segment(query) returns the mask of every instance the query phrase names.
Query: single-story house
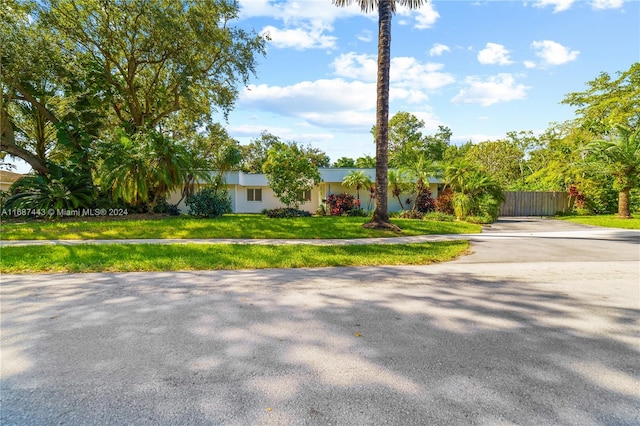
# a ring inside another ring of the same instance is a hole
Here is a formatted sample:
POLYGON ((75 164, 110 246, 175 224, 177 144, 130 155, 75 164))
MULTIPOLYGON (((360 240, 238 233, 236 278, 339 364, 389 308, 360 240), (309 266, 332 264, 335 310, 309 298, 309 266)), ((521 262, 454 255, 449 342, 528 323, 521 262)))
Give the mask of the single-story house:
MULTIPOLYGON (((226 187, 231 197, 232 211, 236 213, 260 213, 266 209, 285 207, 280 201, 269 186, 266 174, 253 174, 240 171, 232 171, 225 174, 226 187)), ((300 194, 306 201, 300 205, 300 209, 315 213, 331 194, 347 193, 357 197, 356 187, 348 188, 342 184, 345 177, 354 170, 362 170, 368 175, 372 182, 375 180, 375 169, 333 168, 320 168, 321 182, 305 194, 300 194)), ((374 206, 373 200, 370 200, 370 191, 366 188, 361 188, 359 192, 362 207, 367 210, 373 210, 374 206)), ((388 211, 392 212, 401 210, 399 203, 389 189, 388 198, 388 211)), ((442 180, 435 178, 429 178, 429 185, 433 198, 437 197, 438 189, 442 184, 442 180)), ((180 189, 172 193, 168 201, 174 205, 181 199, 180 189)), ((183 199, 179 205, 180 210, 186 213, 187 209, 183 199)), ((409 199, 410 194, 401 194, 401 200, 409 199)), ((202 187, 207 186, 203 184, 196 184, 202 187)))

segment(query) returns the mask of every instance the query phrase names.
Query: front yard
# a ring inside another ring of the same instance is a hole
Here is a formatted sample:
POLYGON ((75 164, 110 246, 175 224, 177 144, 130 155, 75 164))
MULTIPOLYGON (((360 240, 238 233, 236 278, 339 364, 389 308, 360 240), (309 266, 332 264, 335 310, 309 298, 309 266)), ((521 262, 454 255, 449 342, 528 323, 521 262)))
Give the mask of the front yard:
MULTIPOLYGON (((397 265, 419 265, 452 260, 468 250, 469 243, 462 239, 457 241, 435 242, 412 244, 347 245, 333 246, 322 245, 214 244, 93 244, 2 247, 0 259, 0 273, 54 273, 242 269, 397 265)), ((402 234, 361 228, 367 218, 355 217, 316 217, 285 219, 270 219, 260 215, 230 215, 217 219, 197 219, 182 217, 88 220, 72 219, 53 221, 2 222, 0 235, 2 240, 183 239, 311 239, 380 238, 402 236, 479 233, 482 226, 461 222, 444 222, 396 219, 392 221, 404 229, 402 234)))
POLYGON ((477 233, 481 232, 481 226, 464 222, 443 222, 424 220, 392 219, 392 221, 403 229, 402 234, 385 231, 364 229, 360 226, 369 219, 361 217, 337 217, 333 216, 275 219, 270 219, 263 215, 249 214, 233 214, 214 219, 197 219, 185 216, 177 217, 136 218, 121 217, 98 220, 88 220, 80 218, 74 218, 52 221, 43 220, 14 222, 3 221, 0 227, 0 240, 65 240, 112 239, 314 239, 372 238, 423 235, 477 233))

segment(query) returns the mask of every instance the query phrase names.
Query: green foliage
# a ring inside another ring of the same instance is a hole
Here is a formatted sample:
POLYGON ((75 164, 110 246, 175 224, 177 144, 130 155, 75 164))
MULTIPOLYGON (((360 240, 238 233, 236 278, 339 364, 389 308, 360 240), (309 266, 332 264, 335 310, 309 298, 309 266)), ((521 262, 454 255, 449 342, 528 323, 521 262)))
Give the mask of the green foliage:
POLYGON ((524 186, 525 174, 523 169, 524 157, 524 152, 517 146, 509 140, 497 140, 495 141, 487 141, 476 144, 471 147, 467 153, 465 158, 472 162, 478 164, 480 168, 490 175, 502 186, 509 189, 514 190, 520 189, 524 186))
POLYGON ((636 187, 640 184, 640 128, 634 131, 622 126, 618 126, 613 138, 608 140, 598 140, 594 141, 587 147, 594 156, 595 161, 602 166, 604 174, 614 176, 614 189, 620 191, 636 187))
POLYGON ((360 157, 355 160, 355 167, 358 168, 364 169, 365 168, 375 168, 376 166, 376 161, 374 157, 368 156, 363 156, 365 157, 360 157))
POLYGON ((170 191, 181 186, 189 180, 190 176, 197 175, 207 179, 208 174, 201 170, 194 170, 193 154, 183 145, 153 130, 128 135, 124 130, 119 130, 114 141, 107 143, 102 143, 99 148, 104 159, 100 166, 99 173, 101 186, 104 191, 110 194, 115 201, 121 201, 135 206, 148 205, 149 209, 153 209, 158 200, 166 197, 170 191))
POLYGON ((198 217, 213 218, 221 217, 222 215, 231 213, 232 212, 230 196, 226 190, 215 190, 211 188, 205 188, 196 194, 187 198, 186 203, 189 215, 198 217))
MULTIPOLYGON (((246 84, 255 72, 257 56, 265 53, 266 38, 232 25, 239 15, 239 4, 233 1, 207 0, 104 1, 100 0, 58 0, 52 1, 4 0, 0 9, 3 24, 0 28, 2 75, 2 101, 0 111, 2 151, 23 159, 42 175, 49 174, 45 160, 52 160, 69 168, 80 168, 87 174, 93 172, 116 201, 151 207, 171 189, 185 180, 178 168, 184 166, 184 150, 190 151, 190 168, 212 166, 197 145, 173 142, 196 140, 195 132, 211 122, 211 114, 219 109, 226 115, 233 107, 240 85, 246 84), (133 142, 131 151, 122 148, 121 129, 133 142), (51 139, 54 126, 58 135, 51 139), (148 137, 153 142, 141 142, 148 137)), ((224 166, 238 162, 238 147, 221 150, 214 155, 224 166)))
POLYGON ((588 88, 581 92, 568 93, 562 103, 577 107, 578 122, 581 127, 598 137, 603 137, 616 131, 616 127, 621 125, 630 129, 637 129, 640 124, 640 81, 640 62, 636 62, 627 70, 623 72, 618 72, 618 78, 613 78, 603 71, 597 78, 586 83, 588 88))
POLYGON ((345 157, 341 157, 332 164, 332 167, 337 168, 352 168, 356 167, 355 165, 355 161, 351 158, 345 157))
MULTIPOLYGON (((395 168, 401 168, 416 161, 420 157, 426 158, 432 162, 444 160, 445 152, 449 146, 452 133, 448 127, 443 126, 439 126, 438 131, 433 135, 424 135, 422 132, 425 126, 424 121, 419 119, 411 113, 400 111, 393 116, 389 121, 389 166, 395 168)), ((374 136, 376 135, 376 127, 374 126, 371 131, 374 136)))
POLYGON ((88 208, 94 201, 96 193, 89 177, 85 174, 76 170, 70 170, 51 164, 49 164, 50 174, 30 176, 22 178, 13 184, 10 190, 12 194, 5 202, 5 209, 29 209, 42 210, 44 214, 52 215, 49 210, 88 208))
POLYGON ((355 187, 357 200, 360 200, 360 189, 368 190, 372 187, 372 182, 369 176, 362 170, 353 170, 347 174, 344 178, 342 182, 343 185, 349 188, 355 187))
POLYGON ((108 2, 97 0, 55 1, 41 8, 39 16, 54 32, 57 37, 65 42, 70 54, 94 60, 101 73, 104 98, 113 108, 113 112, 120 122, 129 122, 136 127, 148 125, 154 127, 162 122, 164 118, 182 110, 194 121, 207 120, 214 107, 229 111, 237 95, 237 83, 246 83, 255 70, 256 62, 255 55, 264 52, 265 39, 228 24, 238 17, 239 5, 235 2, 204 0, 193 2, 185 0, 171 0, 108 2))
POLYGON ((472 216, 481 217, 483 221, 488 218, 490 222, 498 217, 500 203, 504 200, 504 194, 501 186, 488 174, 482 170, 476 165, 463 160, 460 160, 449 165, 445 171, 445 179, 447 186, 454 193, 451 201, 453 209, 458 220, 466 220, 467 217, 472 216))
POLYGON ((393 169, 388 170, 388 184, 391 189, 392 196, 397 199, 402 210, 405 210, 405 206, 402 201, 401 195, 409 191, 412 185, 410 178, 407 171, 403 169, 401 170, 393 169))
POLYGON ((6 201, 11 195, 8 191, 0 190, 0 209, 4 209, 4 208, 6 201))
POLYGON ((167 214, 171 216, 178 216, 182 213, 180 211, 179 206, 169 203, 166 199, 162 198, 164 199, 159 200, 155 207, 153 211, 154 213, 167 214))
POLYGON ((416 210, 425 213, 435 210, 435 202, 431 196, 431 191, 429 185, 429 178, 440 175, 441 171, 439 165, 425 155, 420 155, 415 157, 404 167, 400 169, 407 180, 404 189, 411 194, 414 201, 411 210, 416 210))
POLYGON ((640 186, 640 128, 634 131, 619 125, 612 139, 593 141, 587 148, 592 156, 594 169, 600 171, 604 176, 613 178, 612 189, 618 192, 618 216, 630 218, 631 212, 631 190, 640 186))
POLYGON ((311 190, 313 186, 319 183, 321 178, 317 164, 314 160, 314 154, 304 147, 298 146, 295 142, 287 144, 280 142, 268 151, 267 161, 263 164, 263 171, 266 175, 271 188, 282 203, 289 207, 297 210, 301 202, 299 194, 305 191, 311 190))

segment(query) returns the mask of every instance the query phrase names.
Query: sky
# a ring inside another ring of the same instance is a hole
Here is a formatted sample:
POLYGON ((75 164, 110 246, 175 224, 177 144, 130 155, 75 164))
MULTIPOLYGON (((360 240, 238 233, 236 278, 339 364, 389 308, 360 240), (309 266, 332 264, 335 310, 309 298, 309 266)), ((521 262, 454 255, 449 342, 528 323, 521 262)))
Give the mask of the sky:
MULTIPOLYGON (((413 12, 399 7, 392 21, 390 116, 401 111, 409 112, 425 122, 424 134, 434 134, 439 125, 448 126, 453 132, 452 143, 477 142, 501 138, 509 131, 543 132, 553 122, 562 122, 575 117, 573 107, 559 104, 567 93, 584 90, 587 82, 606 72, 613 76, 640 60, 640 0, 550 0, 500 1, 432 0, 413 12)), ((370 131, 375 122, 377 51, 377 13, 364 14, 357 5, 339 9, 329 0, 239 0, 241 11, 235 26, 269 35, 266 57, 260 57, 256 75, 241 91, 235 107, 225 123, 223 116, 213 118, 222 122, 231 136, 245 145, 266 131, 286 140, 322 149, 333 161, 343 157, 375 156, 375 145, 370 131)), ((28 171, 23 164, 17 171, 28 171)))
MULTIPOLYGON (((560 104, 565 94, 586 89, 586 83, 605 71, 613 76, 640 60, 640 2, 619 0, 442 1, 432 0, 413 12, 399 7, 392 23, 390 115, 406 110, 425 122, 424 134, 433 134, 441 124, 453 131, 452 142, 456 144, 502 138, 509 130, 543 132, 553 122, 562 122, 575 117, 573 107, 560 104)), ((356 158, 365 155, 375 156, 375 146, 370 131, 375 122, 377 51, 377 13, 363 14, 358 6, 338 8, 328 0, 239 0, 241 13, 237 26, 270 35, 266 56, 260 59, 256 77, 243 89, 226 125, 230 136, 246 144, 266 130, 282 139, 320 148, 334 161, 341 157, 356 158)))

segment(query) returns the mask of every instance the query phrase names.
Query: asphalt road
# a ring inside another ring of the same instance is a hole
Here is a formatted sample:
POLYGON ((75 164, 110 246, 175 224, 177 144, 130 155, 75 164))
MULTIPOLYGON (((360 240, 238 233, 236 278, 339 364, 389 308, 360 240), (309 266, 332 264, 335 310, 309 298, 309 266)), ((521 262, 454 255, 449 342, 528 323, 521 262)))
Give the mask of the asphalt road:
POLYGON ((500 221, 480 235, 472 236, 473 253, 450 263, 417 267, 386 267, 192 272, 1 276, 0 290, 1 425, 100 425, 105 424, 154 425, 329 425, 414 425, 514 424, 531 425, 640 425, 640 232, 586 227, 557 221, 526 219, 500 221))

